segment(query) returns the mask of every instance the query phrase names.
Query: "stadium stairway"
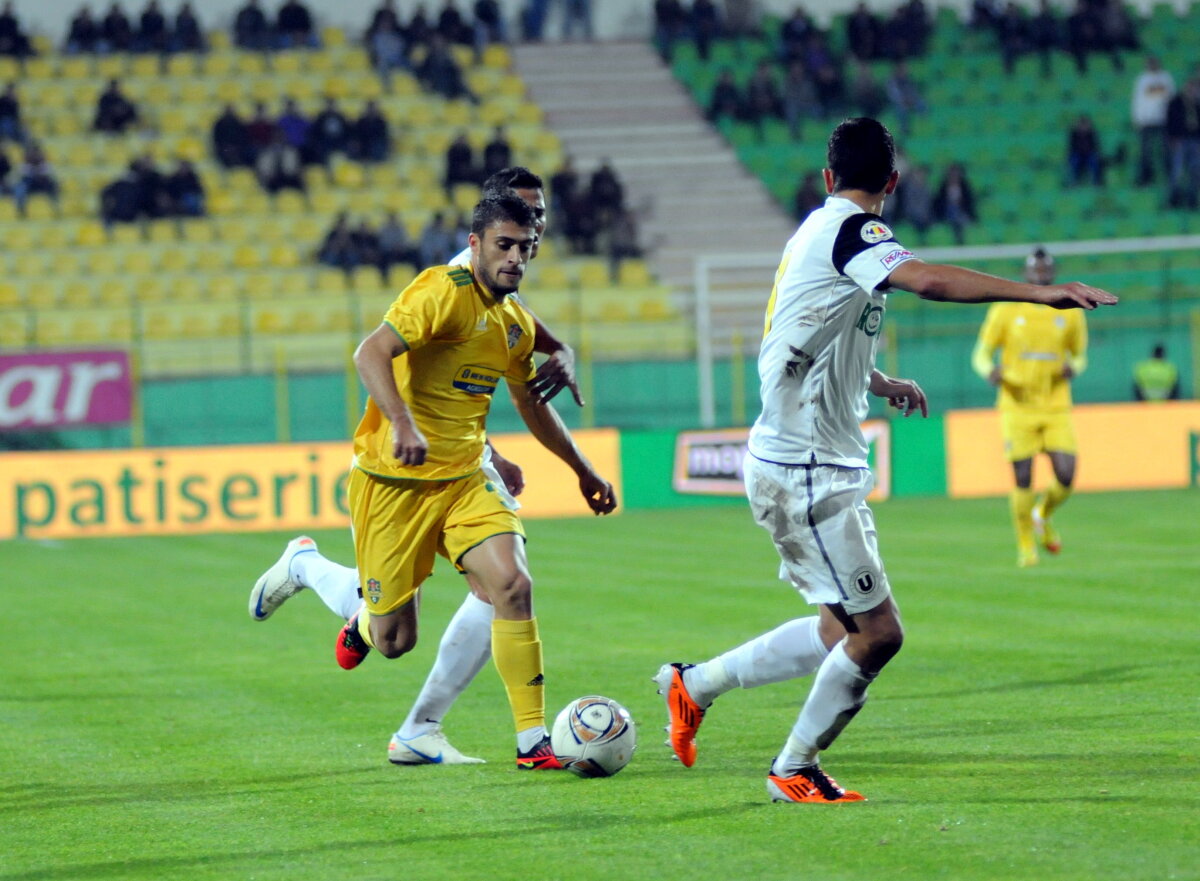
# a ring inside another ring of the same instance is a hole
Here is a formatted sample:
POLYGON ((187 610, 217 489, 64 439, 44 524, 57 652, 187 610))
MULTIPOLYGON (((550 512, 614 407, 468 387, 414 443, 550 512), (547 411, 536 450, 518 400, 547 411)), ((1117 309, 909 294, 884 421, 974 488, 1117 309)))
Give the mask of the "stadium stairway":
MULTIPOLYGON (((588 172, 603 159, 609 158, 625 186, 627 204, 640 211, 640 235, 656 277, 677 290, 692 289, 694 260, 702 254, 777 250, 793 231, 793 223, 770 195, 761 180, 743 166, 726 140, 710 126, 693 100, 647 42, 538 44, 520 47, 514 51, 514 64, 535 102, 545 110, 545 125, 555 133, 580 172, 588 172)), ((547 177, 555 169, 540 169, 547 177)))

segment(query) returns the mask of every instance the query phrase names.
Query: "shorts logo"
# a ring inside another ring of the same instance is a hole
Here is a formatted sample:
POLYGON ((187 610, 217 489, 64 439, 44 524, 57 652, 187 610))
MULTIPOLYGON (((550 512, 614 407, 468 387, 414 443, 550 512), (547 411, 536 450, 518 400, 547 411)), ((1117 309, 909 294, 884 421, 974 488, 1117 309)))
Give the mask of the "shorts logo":
POLYGON ((893 234, 889 227, 879 221, 873 220, 867 222, 862 228, 860 234, 862 239, 869 244, 875 244, 892 238, 893 234))
POLYGON ((875 577, 871 570, 867 569, 861 569, 852 576, 852 582, 860 594, 866 595, 871 593, 875 588, 877 582, 875 577))
POLYGON ((491 368, 467 365, 459 369, 452 383, 454 387, 470 394, 483 395, 493 395, 502 374, 491 368))
POLYGON ((903 248, 896 248, 880 259, 880 261, 884 268, 890 271, 900 264, 916 256, 910 251, 903 248))
POLYGON ((376 579, 371 578, 367 582, 367 597, 371 602, 375 604, 379 603, 382 595, 382 590, 380 582, 376 579))
POLYGON ((508 347, 509 349, 513 349, 522 336, 524 332, 520 325, 515 323, 509 326, 507 335, 508 347))

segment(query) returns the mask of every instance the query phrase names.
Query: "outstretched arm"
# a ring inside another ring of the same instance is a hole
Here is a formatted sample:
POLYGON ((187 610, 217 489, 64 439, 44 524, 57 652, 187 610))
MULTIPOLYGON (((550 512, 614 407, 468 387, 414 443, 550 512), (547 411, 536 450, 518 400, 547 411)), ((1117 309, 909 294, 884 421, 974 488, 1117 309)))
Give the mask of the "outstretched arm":
POLYGON ((526 307, 534 321, 535 327, 534 351, 550 356, 538 369, 535 378, 528 384, 535 401, 540 404, 548 403, 564 388, 569 388, 577 405, 582 407, 584 403, 579 389, 575 369, 575 356, 571 347, 554 336, 544 324, 526 307))
POLYGON ((393 456, 403 464, 415 466, 423 465, 429 444, 414 422, 408 407, 397 389, 392 368, 392 360, 408 351, 408 345, 390 325, 382 324, 365 338, 354 353, 354 363, 369 395, 392 425, 393 435, 393 456))
POLYGON ((878 397, 887 398, 889 405, 901 411, 906 418, 918 410, 924 418, 928 416, 928 402, 925 394, 918 384, 912 380, 892 378, 875 368, 870 376, 869 385, 870 392, 878 397))
POLYGON ((536 401, 528 385, 510 381, 508 385, 514 405, 532 434, 540 443, 568 465, 577 475, 581 492, 595 514, 608 514, 617 507, 617 499, 612 486, 595 472, 590 462, 581 453, 563 422, 552 405, 541 404, 536 401))
POLYGON ((1043 286, 1009 280, 956 266, 926 263, 919 260, 909 260, 897 267, 887 278, 892 286, 915 293, 924 299, 947 302, 974 303, 1005 301, 1038 303, 1061 309, 1078 308, 1093 309, 1097 306, 1117 304, 1117 297, 1106 291, 1077 282, 1043 286))

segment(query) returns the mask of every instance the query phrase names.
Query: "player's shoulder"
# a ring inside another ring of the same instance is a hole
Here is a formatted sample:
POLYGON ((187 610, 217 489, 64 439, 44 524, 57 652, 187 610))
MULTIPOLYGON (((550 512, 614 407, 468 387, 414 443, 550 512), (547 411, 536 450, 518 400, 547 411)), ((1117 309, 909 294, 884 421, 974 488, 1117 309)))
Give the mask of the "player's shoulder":
POLYGON ((842 272, 848 262, 860 254, 886 243, 898 243, 893 231, 883 218, 876 214, 859 210, 844 212, 840 218, 831 219, 836 225, 836 232, 832 243, 831 254, 834 265, 842 272))
POLYGON ((408 287, 409 291, 427 291, 443 293, 453 292, 459 289, 473 286, 475 281, 470 265, 465 266, 449 264, 429 267, 418 274, 408 287))

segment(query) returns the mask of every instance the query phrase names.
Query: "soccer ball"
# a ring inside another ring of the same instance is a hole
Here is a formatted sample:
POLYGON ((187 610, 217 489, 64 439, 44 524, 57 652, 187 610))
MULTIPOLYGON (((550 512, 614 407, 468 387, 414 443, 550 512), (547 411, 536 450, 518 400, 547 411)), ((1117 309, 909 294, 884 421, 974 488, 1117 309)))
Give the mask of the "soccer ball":
POLYGON ((587 778, 613 776, 629 763, 636 745, 636 728, 628 711, 618 702, 602 696, 585 696, 572 701, 556 716, 551 735, 551 743, 555 755, 565 768, 579 776, 587 778))

